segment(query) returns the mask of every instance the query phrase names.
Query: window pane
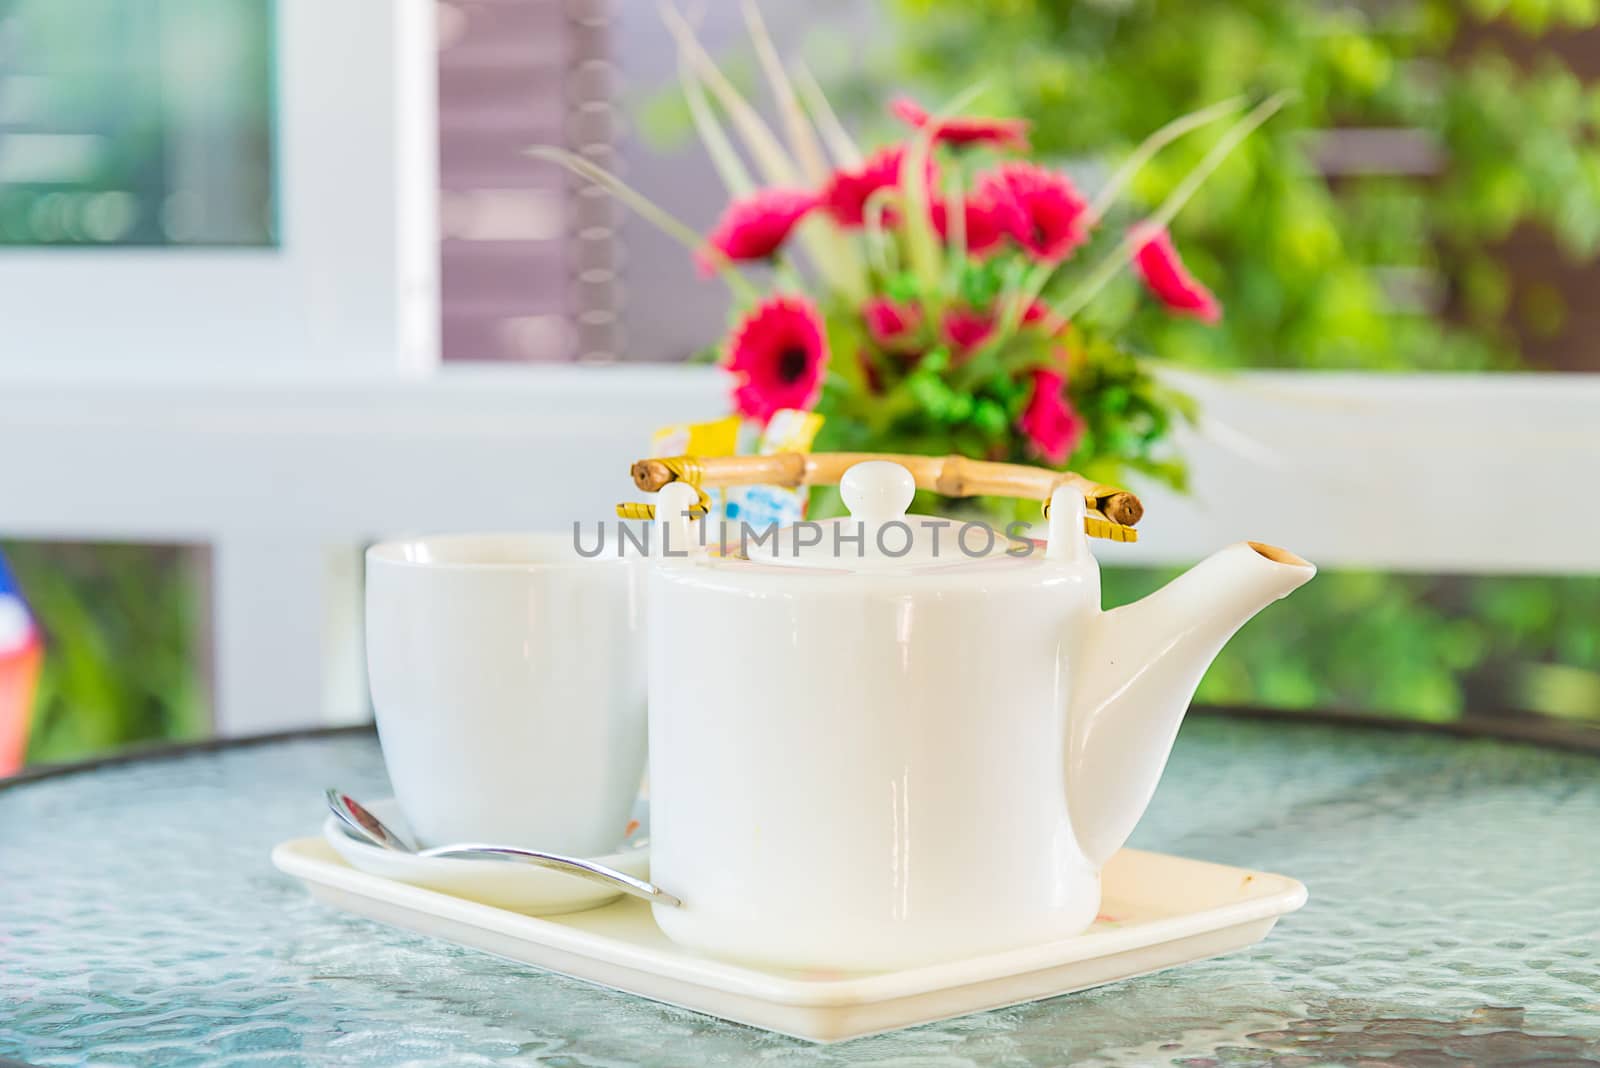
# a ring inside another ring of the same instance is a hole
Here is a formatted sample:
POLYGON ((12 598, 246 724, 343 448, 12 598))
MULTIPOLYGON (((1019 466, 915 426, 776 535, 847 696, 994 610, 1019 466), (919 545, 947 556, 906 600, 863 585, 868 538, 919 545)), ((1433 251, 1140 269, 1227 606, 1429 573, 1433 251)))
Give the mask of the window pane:
POLYGON ((275 238, 272 157, 271 55, 273 11, 269 0, 0 0, 0 245, 273 245, 275 238))

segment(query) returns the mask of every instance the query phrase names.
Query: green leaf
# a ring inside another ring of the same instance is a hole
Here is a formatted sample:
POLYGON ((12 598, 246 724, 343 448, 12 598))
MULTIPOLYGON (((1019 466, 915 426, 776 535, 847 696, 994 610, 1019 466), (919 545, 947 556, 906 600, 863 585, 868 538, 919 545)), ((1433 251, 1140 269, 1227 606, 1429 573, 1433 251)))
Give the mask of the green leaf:
POLYGON ((885 281, 885 294, 889 299, 901 303, 914 303, 920 299, 920 287, 915 276, 907 272, 899 272, 885 281))
POLYGON ((829 371, 853 391, 866 391, 865 372, 861 362, 861 354, 869 348, 864 325, 858 316, 841 306, 830 310, 824 316, 825 335, 830 353, 829 371))
POLYGON ((998 436, 1009 432, 1010 424, 1005 408, 994 399, 984 398, 977 402, 971 418, 975 425, 991 435, 998 436))
POLYGON ((929 188, 926 178, 933 145, 931 134, 925 130, 912 138, 901 161, 899 189, 904 209, 901 222, 909 263, 918 284, 919 295, 930 319, 936 319, 943 305, 940 281, 942 270, 942 246, 933 228, 929 207, 929 188))

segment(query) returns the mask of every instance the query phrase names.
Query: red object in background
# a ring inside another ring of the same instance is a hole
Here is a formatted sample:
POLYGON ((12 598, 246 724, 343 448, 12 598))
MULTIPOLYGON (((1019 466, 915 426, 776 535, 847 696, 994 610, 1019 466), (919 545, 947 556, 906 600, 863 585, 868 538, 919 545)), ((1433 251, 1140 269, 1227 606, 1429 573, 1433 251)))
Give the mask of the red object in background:
POLYGON ((1046 368, 1033 370, 1033 392, 1019 423, 1031 446, 1052 465, 1059 465, 1066 462, 1082 437, 1085 425, 1065 394, 1066 379, 1060 372, 1046 368))
POLYGON ((732 334, 723 366, 742 379, 733 392, 734 406, 739 413, 765 423, 780 409, 812 409, 818 401, 830 354, 823 324, 816 307, 803 297, 775 296, 755 306, 732 334))
MULTIPOLYGON (((984 118, 965 116, 949 116, 938 121, 934 138, 952 145, 989 144, 1002 148, 1023 152, 1028 151, 1028 120, 1013 118, 984 118)), ((922 129, 932 121, 932 117, 912 99, 901 96, 890 103, 890 113, 915 129, 922 129)))
POLYGON ((1154 294, 1175 314, 1192 316, 1208 324, 1214 324, 1220 320, 1222 312, 1221 305, 1210 291, 1185 268, 1166 229, 1145 227, 1135 228, 1134 237, 1138 244, 1134 266, 1136 272, 1144 281, 1148 289, 1154 294))
POLYGON ((33 704, 42 657, 42 647, 36 638, 19 650, 0 656, 0 777, 12 774, 22 767, 26 751, 33 704))
POLYGON ((818 205, 818 194, 782 189, 765 189, 728 205, 696 257, 701 274, 710 277, 719 268, 718 255, 730 261, 764 260, 773 257, 802 218, 818 205))
MULTIPOLYGON (((905 154, 905 145, 892 145, 880 149, 870 156, 855 171, 842 168, 835 171, 821 194, 823 207, 842 228, 857 228, 865 225, 867 203, 875 192, 896 187, 900 180, 899 174, 905 154)), ((885 213, 885 225, 889 225, 893 215, 885 213)), ((932 162, 930 157, 930 185, 932 173, 932 162)))
POLYGON ((10 775, 23 765, 42 657, 42 646, 36 626, 4 559, 0 556, 0 776, 10 775))
POLYGON ((1066 259, 1088 237, 1084 219, 1089 205, 1067 176, 1029 163, 1011 161, 980 177, 974 194, 998 204, 1009 198, 1016 202, 1014 239, 1035 258, 1047 263, 1057 263, 1066 259))

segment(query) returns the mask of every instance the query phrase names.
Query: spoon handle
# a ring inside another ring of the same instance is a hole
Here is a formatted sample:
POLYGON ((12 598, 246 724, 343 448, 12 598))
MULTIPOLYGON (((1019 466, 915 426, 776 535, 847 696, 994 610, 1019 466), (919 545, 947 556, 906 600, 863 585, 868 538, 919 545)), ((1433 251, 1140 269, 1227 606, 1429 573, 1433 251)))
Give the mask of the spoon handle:
POLYGON ((572 875, 616 889, 654 904, 681 907, 681 900, 654 884, 590 861, 556 854, 504 846, 465 843, 422 850, 417 855, 425 857, 447 857, 467 859, 496 859, 522 862, 572 875))

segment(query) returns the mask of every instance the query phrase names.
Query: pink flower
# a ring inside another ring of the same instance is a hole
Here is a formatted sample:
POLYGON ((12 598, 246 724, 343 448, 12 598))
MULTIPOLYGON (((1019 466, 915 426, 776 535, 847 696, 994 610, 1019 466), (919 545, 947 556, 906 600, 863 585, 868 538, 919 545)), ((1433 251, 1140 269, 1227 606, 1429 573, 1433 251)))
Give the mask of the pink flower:
MULTIPOLYGON (((955 116, 939 121, 933 136, 935 140, 958 146, 976 143, 988 143, 999 147, 1021 151, 1028 150, 1028 121, 1021 119, 991 119, 955 116)), ((932 121, 931 116, 914 101, 907 97, 899 97, 891 103, 890 112, 914 129, 923 129, 932 121)))
MULTIPOLYGON (((997 250, 1006 237, 1015 233, 1026 224, 1016 200, 1008 195, 997 195, 991 190, 970 196, 964 200, 965 245, 969 254, 980 257, 997 250)), ((941 200, 930 205, 933 226, 941 239, 948 240, 948 208, 945 201, 941 200)))
POLYGON ((1081 439, 1084 428, 1082 419, 1075 411, 1065 394, 1065 377, 1057 370, 1039 367, 1032 372, 1033 391, 1018 424, 1034 451, 1051 464, 1058 465, 1065 463, 1081 439))
POLYGON ((753 308, 731 335, 725 367, 741 379, 733 392, 734 405, 741 414, 766 422, 780 408, 809 409, 818 401, 829 354, 821 320, 816 308, 804 298, 779 296, 771 298, 753 308))
POLYGON ((904 146, 890 146, 878 151, 868 158, 858 170, 850 171, 842 169, 835 171, 821 195, 821 202, 826 211, 843 227, 858 227, 864 225, 867 200, 877 191, 898 185, 901 162, 905 153, 904 146))
POLYGON ((969 308, 955 308, 946 312, 941 327, 941 335, 951 347, 955 361, 959 361, 985 342, 995 329, 996 324, 992 313, 975 311, 969 308))
POLYGON ((1009 196, 1017 206, 1017 223, 1013 235, 1023 247, 1039 260, 1052 263, 1065 259, 1087 237, 1083 219, 1088 204, 1066 176, 1024 163, 1005 165, 982 177, 978 184, 978 193, 999 199, 1009 196))
MULTIPOLYGON (((881 149, 868 157, 861 167, 853 171, 841 169, 835 171, 822 191, 821 205, 835 221, 845 228, 865 226, 869 199, 880 190, 897 188, 900 184, 900 171, 907 151, 905 145, 893 145, 881 149)), ((925 181, 930 190, 937 180, 937 169, 931 156, 926 162, 925 181)), ((897 217, 892 209, 886 209, 883 215, 884 225, 892 225, 897 217)))
POLYGON ((922 311, 921 306, 913 303, 900 303, 884 297, 875 297, 867 301, 863 308, 863 317, 869 334, 880 347, 890 350, 902 347, 909 341, 914 340, 914 334, 921 325, 922 311))
POLYGON ((696 256, 702 274, 709 275, 715 271, 717 254, 731 261, 763 260, 773 256, 802 218, 819 204, 820 198, 815 194, 782 189, 765 189, 747 198, 730 203, 707 238, 706 245, 696 256))
POLYGON ((1192 316, 1212 325, 1221 319, 1221 306, 1212 293, 1185 268, 1165 228, 1145 227, 1134 229, 1135 240, 1140 240, 1133 266, 1148 288, 1174 313, 1192 316))

